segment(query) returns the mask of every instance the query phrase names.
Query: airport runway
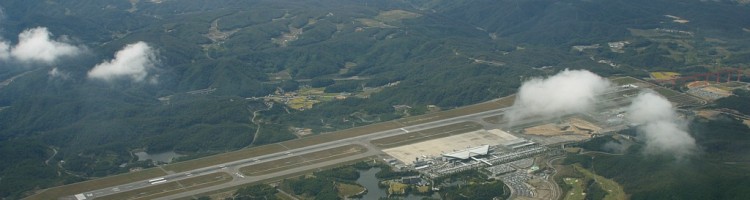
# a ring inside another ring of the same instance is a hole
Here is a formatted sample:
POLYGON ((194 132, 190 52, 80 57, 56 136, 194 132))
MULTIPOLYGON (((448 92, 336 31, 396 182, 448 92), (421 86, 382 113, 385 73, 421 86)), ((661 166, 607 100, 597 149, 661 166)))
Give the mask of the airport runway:
MULTIPOLYGON (((86 197, 86 199, 91 199, 128 191, 185 179, 195 176, 219 172, 226 172, 234 177, 231 182, 178 194, 165 197, 159 199, 171 199, 188 197, 193 195, 239 185, 256 182, 272 178, 323 167, 339 163, 355 160, 381 154, 384 153, 379 149, 371 145, 369 141, 377 139, 399 135, 411 132, 424 130, 457 123, 470 121, 481 122, 483 118, 500 115, 509 108, 502 108, 477 113, 410 126, 334 141, 293 149, 286 151, 249 158, 179 173, 172 174, 148 180, 143 180, 126 184, 86 192, 76 195, 86 197), (259 176, 244 176, 239 172, 239 168, 250 165, 259 163, 268 162, 293 156, 320 151, 343 146, 352 144, 358 144, 367 148, 366 152, 359 154, 324 162, 308 165, 301 167, 268 174, 259 176)), ((74 195, 65 199, 77 199, 74 195)))
MULTIPOLYGON (((369 141, 403 134, 411 132, 435 128, 447 125, 470 121, 479 123, 488 128, 488 124, 481 119, 501 115, 510 108, 508 107, 504 108, 491 110, 440 120, 393 129, 339 140, 293 149, 286 151, 234 161, 212 166, 168 175, 154 179, 148 180, 143 180, 121 185, 91 191, 78 194, 79 197, 84 196, 88 199, 96 198, 127 191, 148 187, 153 185, 162 184, 185 179, 195 176, 219 172, 225 172, 232 175, 233 179, 230 182, 164 197, 159 199, 172 199, 183 198, 229 187, 267 180, 272 178, 316 169, 344 162, 351 161, 377 155, 384 154, 379 148, 373 146, 369 141), (239 172, 240 167, 287 158, 293 156, 325 150, 352 144, 357 144, 366 147, 367 151, 363 153, 286 170, 258 176, 247 176, 239 172)), ((516 125, 531 123, 538 120, 527 119, 519 121, 516 125)), ((617 100, 623 97, 615 96, 611 96, 609 100, 617 100)), ((65 199, 77 199, 73 196, 69 196, 65 199)), ((501 125, 491 125, 496 127, 501 125)))

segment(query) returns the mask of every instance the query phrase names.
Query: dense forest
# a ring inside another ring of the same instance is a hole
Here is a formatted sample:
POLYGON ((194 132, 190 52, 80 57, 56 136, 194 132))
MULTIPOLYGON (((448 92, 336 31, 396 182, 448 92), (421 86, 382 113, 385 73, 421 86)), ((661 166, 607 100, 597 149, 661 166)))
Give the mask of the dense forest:
POLYGON ((297 138, 290 127, 309 128, 316 134, 423 113, 428 104, 448 109, 510 95, 528 78, 551 74, 564 69, 589 69, 603 76, 617 75, 646 76, 648 71, 669 70, 686 73, 714 70, 713 66, 748 67, 750 25, 748 7, 733 2, 654 0, 616 0, 594 1, 563 0, 500 1, 428 0, 370 1, 328 0, 301 1, 283 0, 182 0, 178 1, 74 0, 41 1, 7 0, 0 3, 0 95, 0 197, 18 199, 33 190, 125 172, 135 168, 153 166, 148 162, 138 161, 132 152, 143 151, 154 153, 173 151, 187 155, 186 159, 297 138), (153 49, 153 65, 141 79, 122 78, 104 81, 93 78, 88 73, 96 66, 116 58, 122 48, 141 41, 153 49), (306 86, 323 87, 327 93, 357 93, 369 88, 383 88, 367 96, 316 104, 313 109, 299 111, 278 103, 271 107, 261 98, 280 90, 295 90, 306 86), (49 31, 48 40, 57 45, 67 44, 79 52, 48 62, 37 62, 15 59, 1 51, 13 51, 24 40, 23 33, 41 26, 49 31), (629 41, 621 51, 607 49, 608 42, 629 41), (602 48, 577 51, 571 47, 578 45, 598 45, 602 48), (680 16, 690 23, 673 23, 666 15, 680 16), (394 105, 408 105, 413 109, 405 112, 394 110, 394 105))
MULTIPOLYGON (((750 128, 740 121, 727 117, 711 120, 700 118, 695 119, 690 125, 691 133, 702 148, 701 152, 685 160, 677 160, 670 155, 644 155, 642 145, 633 145, 622 155, 595 155, 593 160, 591 155, 569 155, 564 161, 569 164, 577 163, 607 178, 612 178, 623 186, 632 199, 748 199, 747 189, 750 185, 747 167, 743 163, 747 163, 750 147, 750 128), (632 167, 635 163, 639 167, 632 167)), ((597 140, 593 140, 582 146, 587 149, 598 151, 602 150, 608 139, 604 138, 597 140)))
POLYGON ((736 90, 732 92, 734 95, 724 98, 717 100, 716 105, 719 108, 728 108, 739 112, 745 115, 750 115, 750 104, 746 103, 750 101, 750 91, 742 90, 736 90))

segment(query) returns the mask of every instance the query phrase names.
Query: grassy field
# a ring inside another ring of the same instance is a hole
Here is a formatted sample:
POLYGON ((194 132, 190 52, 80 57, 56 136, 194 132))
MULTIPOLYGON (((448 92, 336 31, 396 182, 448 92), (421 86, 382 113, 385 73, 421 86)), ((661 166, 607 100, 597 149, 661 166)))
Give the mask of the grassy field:
POLYGON ((408 189, 409 185, 397 182, 391 182, 389 185, 388 192, 389 190, 389 194, 405 194, 407 189, 408 189))
POLYGON ((584 189, 583 185, 584 181, 580 179, 576 178, 564 178, 564 182, 569 185, 573 187, 572 188, 571 190, 565 194, 565 196, 564 200, 584 200, 585 198, 584 189))
POLYGON ((403 126, 391 121, 390 122, 386 122, 368 125, 344 130, 327 133, 303 138, 299 139, 282 142, 280 144, 291 149, 293 149, 308 146, 327 142, 365 135, 377 132, 400 128, 403 126))
POLYGON ((500 114, 502 115, 497 115, 489 117, 483 118, 482 120, 488 123, 495 124, 499 124, 507 122, 508 121, 504 119, 504 114, 500 114))
POLYGON ((391 10, 389 11, 381 11, 378 16, 375 17, 375 19, 388 22, 393 21, 399 21, 404 19, 408 19, 420 17, 422 15, 420 14, 419 14, 402 10, 391 10))
POLYGON ((363 18, 359 18, 355 20, 359 22, 362 24, 362 25, 373 28, 397 28, 397 27, 386 24, 380 21, 373 19, 363 18))
POLYGON ((655 79, 656 80, 670 80, 680 76, 680 74, 675 72, 651 72, 650 74, 651 78, 655 79))
POLYGON ((274 153, 280 152, 288 150, 287 148, 278 144, 270 144, 262 146, 235 151, 197 159, 171 164, 163 167, 166 170, 174 172, 182 172, 191 170, 220 164, 232 161, 249 158, 274 153))
POLYGON ((644 81, 630 77, 618 77, 614 78, 609 79, 615 83, 620 85, 627 84, 638 83, 642 83, 648 85, 644 87, 650 88, 665 97, 679 107, 682 106, 697 106, 703 104, 701 100, 696 97, 689 95, 681 93, 677 91, 660 86, 644 81))
POLYGON ((184 189, 191 190, 199 188, 205 187, 209 184, 223 183, 232 180, 232 176, 226 173, 222 172, 215 173, 209 174, 195 177, 178 181, 184 189))
POLYGON ((616 182, 612 180, 606 178, 593 173, 590 171, 575 164, 575 169, 584 175, 588 178, 593 179, 601 186, 603 190, 609 193, 603 198, 606 200, 623 200, 627 199, 627 195, 624 191, 623 187, 616 182))
POLYGON ((203 175, 183 180, 161 184, 139 189, 124 192, 102 197, 102 199, 151 199, 176 194, 187 191, 216 185, 228 182, 232 180, 231 175, 223 172, 219 172, 210 174, 203 175))
POLYGON ((609 78, 609 80, 619 85, 622 85, 636 83, 641 82, 643 82, 635 78, 631 77, 611 77, 613 78, 609 78))
POLYGON ((655 89, 653 90, 667 98, 675 96, 682 94, 678 92, 673 90, 661 87, 652 88, 655 89))
POLYGON ((339 182, 336 186, 336 187, 338 190, 339 196, 343 197, 347 197, 351 196, 356 195, 365 190, 366 189, 361 186, 352 184, 340 183, 339 182))
POLYGON ((421 131, 383 138, 371 141, 371 143, 379 147, 385 148, 406 145, 434 139, 439 138, 460 134, 481 129, 482 127, 481 125, 474 122, 463 122, 434 128, 421 131))
POLYGON ((290 107, 297 110, 310 109, 312 108, 314 104, 319 103, 320 103, 320 101, 314 100, 307 100, 307 98, 303 97, 297 97, 292 99, 291 99, 288 104, 290 107))
POLYGON ((515 99, 515 94, 510 96, 504 97, 495 101, 491 101, 467 106, 445 111, 417 116, 396 120, 398 122, 405 125, 412 125, 424 123, 446 119, 480 112, 490 110, 498 109, 512 106, 515 99))
POLYGON ((368 149, 360 145, 348 145, 334 148, 310 153, 292 156, 287 158, 247 166, 240 168, 240 172, 249 176, 254 176, 272 173, 287 170, 306 165, 313 164, 359 154, 364 152, 368 149))
POLYGON ((100 188, 110 187, 128 183, 141 180, 145 180, 161 176, 167 175, 164 171, 158 168, 151 168, 141 171, 123 174, 77 183, 47 189, 40 193, 26 198, 29 200, 39 200, 56 199, 60 197, 69 196, 89 191, 100 188))

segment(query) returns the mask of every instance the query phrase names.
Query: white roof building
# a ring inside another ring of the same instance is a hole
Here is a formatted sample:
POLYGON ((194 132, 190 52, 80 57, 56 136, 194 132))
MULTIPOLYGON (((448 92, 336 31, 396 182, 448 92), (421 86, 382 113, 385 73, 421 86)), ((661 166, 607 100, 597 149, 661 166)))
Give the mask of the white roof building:
POLYGON ((443 153, 442 156, 452 158, 465 160, 470 158, 474 156, 485 155, 487 155, 489 151, 489 145, 483 145, 481 146, 468 148, 464 150, 455 151, 450 153, 443 153))

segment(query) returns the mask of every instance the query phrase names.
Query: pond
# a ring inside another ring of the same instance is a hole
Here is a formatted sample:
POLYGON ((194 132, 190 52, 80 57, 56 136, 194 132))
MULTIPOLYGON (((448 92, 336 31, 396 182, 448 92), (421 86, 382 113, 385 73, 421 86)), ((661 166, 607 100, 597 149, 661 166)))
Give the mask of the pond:
POLYGON ((141 151, 143 152, 139 152, 133 153, 138 157, 138 161, 145 161, 149 159, 150 159, 155 162, 169 163, 173 160, 172 159, 180 157, 185 155, 177 154, 176 152, 172 151, 165 152, 153 154, 148 154, 147 152, 141 151))
MULTIPOLYGON (((376 167, 368 170, 363 170, 359 171, 360 175, 356 182, 366 188, 369 191, 360 199, 367 200, 376 200, 382 197, 388 197, 387 192, 387 188, 379 188, 378 185, 379 180, 374 175, 382 169, 376 167)), ((427 196, 411 194, 407 196, 398 196, 399 199, 412 200, 420 200, 426 197, 430 197, 431 196, 427 196)), ((439 195, 435 192, 431 197, 439 199, 439 195)))

